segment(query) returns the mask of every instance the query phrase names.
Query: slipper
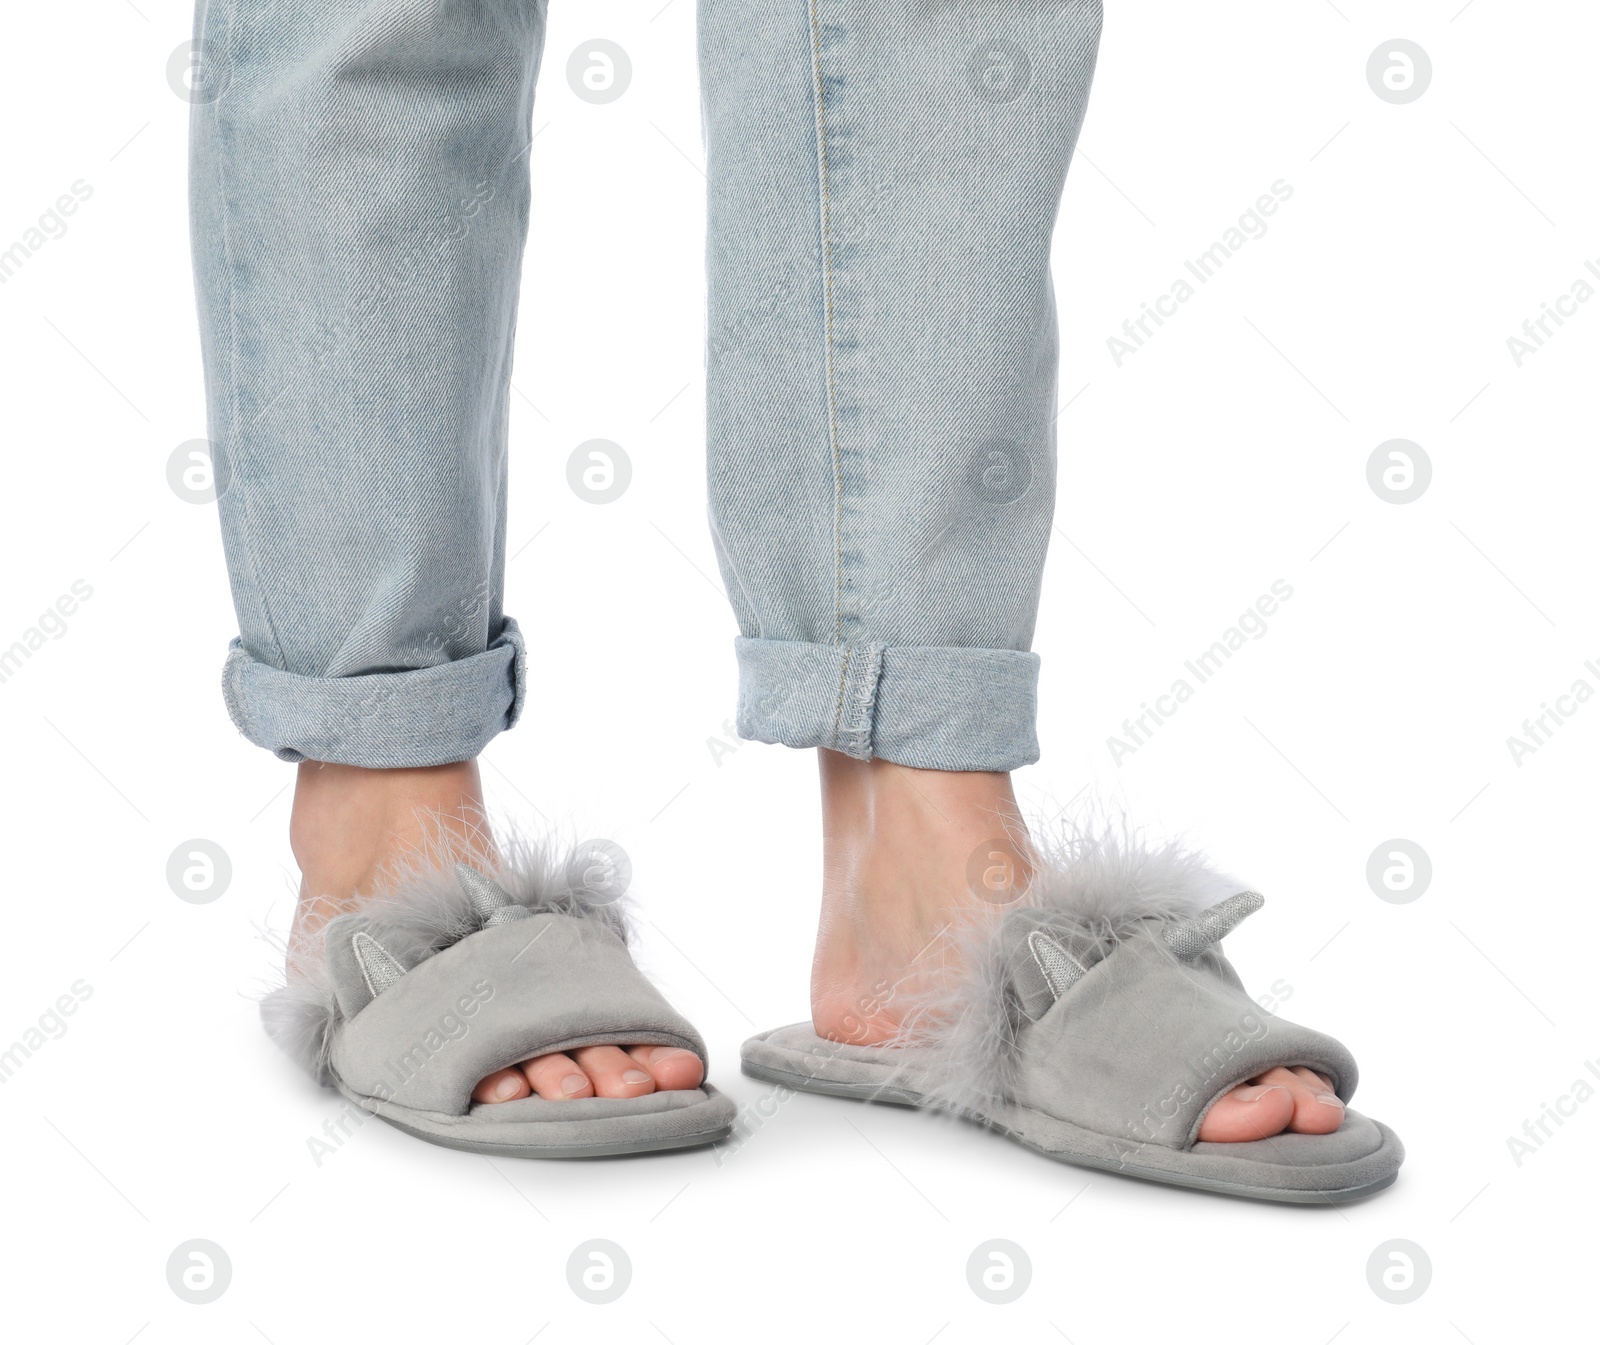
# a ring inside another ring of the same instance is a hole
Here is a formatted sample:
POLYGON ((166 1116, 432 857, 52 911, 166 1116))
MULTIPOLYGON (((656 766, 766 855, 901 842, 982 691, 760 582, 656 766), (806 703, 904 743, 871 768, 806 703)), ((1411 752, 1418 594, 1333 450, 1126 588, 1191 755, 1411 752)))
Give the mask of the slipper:
POLYGON ((631 1099, 585 1098, 555 1101, 533 1096, 502 1103, 474 1103, 471 1090, 487 1075, 536 1056, 602 1044, 675 1046, 708 1058, 704 1040, 637 969, 628 951, 628 923, 619 903, 585 885, 579 856, 562 863, 547 853, 512 841, 496 879, 460 863, 450 872, 412 875, 362 912, 335 917, 325 928, 321 955, 262 1001, 262 1018, 269 1035, 321 1082, 407 1134, 444 1147, 498 1156, 572 1158, 639 1153, 711 1144, 728 1136, 737 1109, 708 1083, 690 1090, 661 1090, 631 1099))
POLYGON ((821 1039, 807 1022, 753 1036, 742 1048, 743 1073, 797 1090, 915 1107, 934 1106, 980 1122, 1057 1161, 1168 1184, 1271 1201, 1317 1204, 1357 1200, 1393 1184, 1405 1154, 1391 1129, 1347 1108, 1340 1129, 1328 1134, 1285 1133, 1235 1144, 1198 1141, 1200 1125, 1212 1105, 1232 1088, 1276 1066, 1304 1066, 1329 1077, 1340 1100, 1348 1104, 1357 1084, 1356 1062, 1339 1041, 1270 1014, 1249 996, 1218 944, 1264 901, 1175 845, 1150 850, 1125 830, 1096 836, 1068 835, 1042 857, 1028 893, 999 919, 976 925, 957 951, 957 983, 900 1007, 901 1034, 887 1045, 854 1045, 821 1039))

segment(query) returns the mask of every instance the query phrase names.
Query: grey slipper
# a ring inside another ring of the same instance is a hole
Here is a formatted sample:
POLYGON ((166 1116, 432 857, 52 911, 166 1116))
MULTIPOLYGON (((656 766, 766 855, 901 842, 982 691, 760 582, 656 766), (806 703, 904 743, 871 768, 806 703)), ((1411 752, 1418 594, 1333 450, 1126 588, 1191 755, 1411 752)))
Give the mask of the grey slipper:
POLYGON ((488 1074, 536 1056, 600 1044, 671 1045, 708 1057, 703 1039, 638 970, 627 949, 627 921, 615 902, 596 901, 582 883, 582 866, 512 842, 496 881, 461 863, 450 873, 415 875, 361 913, 337 917, 325 927, 322 959, 263 1000, 262 1019, 270 1035, 321 1083, 335 1087, 353 1102, 417 1138, 446 1147, 493 1155, 571 1159, 708 1145, 727 1136, 736 1111, 731 1101, 708 1085, 626 1099, 590 1098, 554 1101, 533 1096, 505 1103, 474 1103, 470 1092, 488 1074))
POLYGON ((895 1045, 856 1046, 823 1040, 803 1023, 751 1037, 741 1050, 745 1074, 803 1091, 912 1106, 939 1106, 981 1122, 1057 1161, 1164 1183, 1273 1201, 1316 1204, 1356 1200, 1393 1184, 1405 1152, 1393 1130, 1347 1108, 1340 1130, 1326 1135, 1287 1133, 1243 1143, 1203 1143, 1196 1138, 1205 1113, 1228 1090, 1275 1066, 1306 1066, 1332 1078, 1334 1092, 1347 1104, 1358 1082, 1355 1060, 1339 1041, 1270 1014, 1249 997, 1218 941, 1264 902, 1175 845, 1151 850, 1125 831, 1068 836, 1044 857, 1027 898, 1001 918, 983 925, 962 952, 965 976, 938 998, 890 1005, 907 1025, 895 1045))

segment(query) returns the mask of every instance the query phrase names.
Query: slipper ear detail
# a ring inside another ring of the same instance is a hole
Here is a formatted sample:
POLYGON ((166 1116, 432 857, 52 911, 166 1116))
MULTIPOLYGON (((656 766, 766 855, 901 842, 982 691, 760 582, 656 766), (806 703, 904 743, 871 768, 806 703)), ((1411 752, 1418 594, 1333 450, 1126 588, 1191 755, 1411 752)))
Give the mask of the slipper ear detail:
POLYGON ((532 913, 528 908, 516 902, 500 884, 467 864, 458 862, 453 867, 458 884, 467 896, 485 928, 504 924, 529 917, 532 913))
POLYGON ((1260 909, 1266 901, 1262 895, 1253 891, 1243 891, 1223 900, 1194 916, 1170 923, 1163 929, 1163 938, 1177 958, 1184 961, 1193 960, 1234 930, 1243 920, 1260 909))
POLYGON ((1056 1001, 1087 973, 1087 968, 1067 951, 1061 944, 1042 931, 1035 930, 1028 936, 1027 945, 1034 961, 1056 1001))
POLYGON ((574 866, 589 853, 548 838, 536 840, 508 831, 498 838, 499 862, 487 872, 467 864, 441 863, 418 854, 414 867, 397 870, 383 892, 358 911, 335 916, 308 946, 296 953, 288 982, 269 992, 260 1006, 267 1033, 320 1083, 332 1083, 331 1051, 337 1032, 398 981, 441 952, 490 928, 536 916, 560 916, 575 922, 586 938, 615 939, 626 948, 630 941, 629 905, 621 899, 600 904, 585 900, 573 887, 574 866))
POLYGON ((351 938, 352 951, 368 988, 375 999, 402 977, 407 970, 396 957, 367 932, 358 930, 351 938))

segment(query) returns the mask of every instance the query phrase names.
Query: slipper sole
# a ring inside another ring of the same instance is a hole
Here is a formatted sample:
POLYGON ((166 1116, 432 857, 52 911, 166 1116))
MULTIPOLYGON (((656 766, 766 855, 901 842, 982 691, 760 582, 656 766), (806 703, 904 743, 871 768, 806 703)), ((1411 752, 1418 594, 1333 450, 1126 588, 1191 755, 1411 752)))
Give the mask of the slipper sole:
MULTIPOLYGON (((1310 1205, 1344 1204, 1367 1198, 1395 1183, 1404 1151, 1398 1136, 1389 1127, 1353 1112, 1346 1112, 1346 1127, 1370 1129, 1378 1144, 1354 1160, 1329 1164, 1279 1164, 1285 1177, 1300 1181, 1301 1185, 1273 1185, 1244 1177, 1259 1174, 1263 1165, 1216 1152, 1240 1150, 1240 1146, 1211 1145, 1199 1162, 1191 1152, 1150 1145, 1139 1146, 1137 1153, 1157 1161, 1131 1162, 1122 1151, 1130 1146, 1121 1138, 1093 1132, 1027 1107, 1012 1105, 991 1114, 963 1113, 963 1119, 985 1126, 1050 1159, 1070 1165, 1194 1190, 1271 1202, 1310 1205), (1238 1179, 1206 1174, 1201 1167, 1224 1168, 1231 1163, 1242 1168, 1238 1179)), ((749 1040, 740 1066, 745 1075, 802 1092, 912 1108, 927 1107, 927 1099, 918 1090, 889 1082, 900 1070, 891 1062, 876 1065, 883 1082, 828 1078, 817 1051, 777 1047, 768 1041, 771 1031, 749 1040), (751 1060, 748 1048, 759 1044, 769 1053, 791 1050, 806 1068, 788 1068, 771 1060, 751 1060)), ((1271 1140, 1249 1142, 1251 1152, 1273 1151, 1271 1140)), ((823 1056, 838 1045, 813 1037, 823 1056)), ((852 1072, 862 1073, 862 1062, 851 1060, 852 1072)), ((792 1035, 793 1029, 774 1029, 792 1035)))
MULTIPOLYGON (((657 1100, 647 1109, 593 1118, 508 1121, 477 1115, 451 1116, 418 1110, 360 1095, 340 1085, 340 1091, 363 1110, 410 1136, 441 1147, 480 1155, 535 1159, 584 1159, 641 1154, 706 1146, 729 1137, 737 1110, 731 1100, 709 1085, 685 1092, 699 1095, 698 1100, 662 1108, 663 1100, 678 1100, 672 1093, 644 1095, 657 1100)), ((594 1098, 550 1104, 559 1108, 577 1107, 594 1098)))

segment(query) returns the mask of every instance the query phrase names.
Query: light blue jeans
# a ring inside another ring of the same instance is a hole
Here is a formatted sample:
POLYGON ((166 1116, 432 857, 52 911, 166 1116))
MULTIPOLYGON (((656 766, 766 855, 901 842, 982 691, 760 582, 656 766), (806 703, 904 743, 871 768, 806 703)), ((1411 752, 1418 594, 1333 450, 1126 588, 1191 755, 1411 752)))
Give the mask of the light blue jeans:
MULTIPOLYGON (((1100 0, 700 0, 699 34, 709 186, 707 401, 710 519, 717 556, 740 628, 738 731, 754 739, 944 770, 1008 770, 1035 760, 1038 658, 1030 650, 1055 494, 1056 331, 1049 267, 1052 226, 1089 91, 1100 26, 1100 0)), ((191 217, 208 407, 224 540, 240 627, 224 668, 225 701, 244 735, 283 757, 392 768, 465 760, 517 720, 525 705, 525 641, 503 606, 508 391, 529 195, 527 155, 545 0, 200 0, 191 148, 191 217)))

